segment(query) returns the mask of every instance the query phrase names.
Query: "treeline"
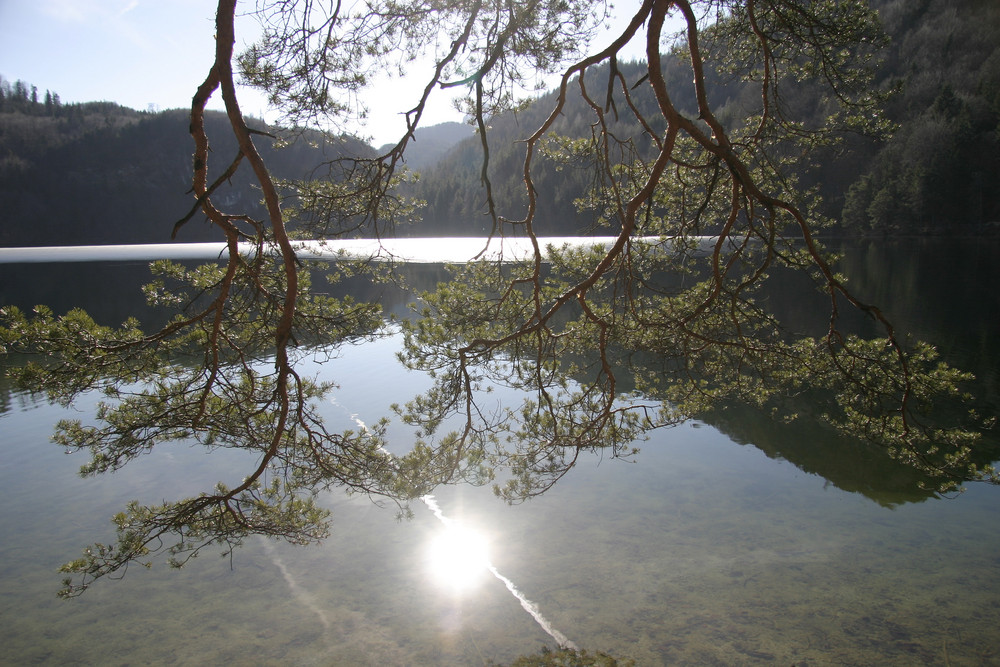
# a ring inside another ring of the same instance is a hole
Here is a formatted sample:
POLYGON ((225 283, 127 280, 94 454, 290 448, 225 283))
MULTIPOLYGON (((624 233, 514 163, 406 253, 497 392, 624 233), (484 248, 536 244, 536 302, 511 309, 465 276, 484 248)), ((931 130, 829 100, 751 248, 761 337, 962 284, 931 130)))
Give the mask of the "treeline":
POLYGON ((893 41, 882 75, 885 85, 899 82, 901 89, 887 111, 900 128, 888 143, 878 146, 866 171, 848 190, 842 213, 843 227, 854 232, 885 235, 997 231, 1000 224, 1000 190, 994 186, 1000 176, 1000 4, 994 0, 882 0, 879 13, 893 41))
MULTIPOLYGON (((893 235, 1000 232, 1000 112, 1000 4, 994 0, 873 0, 892 41, 883 54, 877 84, 883 90, 898 89, 885 113, 899 128, 885 143, 856 135, 838 148, 817 149, 810 157, 813 166, 796 175, 803 186, 815 186, 824 197, 824 214, 838 222, 837 232, 853 235, 893 235)), ((191 143, 186 111, 141 112, 109 102, 64 104, 57 93, 0 77, 0 246, 161 242, 169 239, 175 221, 189 209, 191 143)), ((422 223, 399 231, 417 236, 484 234, 492 224, 485 213, 480 138, 465 127, 447 125, 418 129, 418 140, 408 148, 407 162, 422 174, 409 193, 427 202, 422 223)), ((533 178, 538 195, 537 230, 544 235, 615 231, 596 211, 580 205, 599 173, 583 159, 537 159, 533 178)), ((516 220, 524 215, 526 200, 522 180, 524 139, 542 123, 552 107, 552 92, 522 110, 491 118, 489 176, 499 214, 516 220)), ((263 137, 258 143, 278 178, 307 178, 313 166, 342 154, 374 155, 375 151, 354 138, 313 137, 279 150, 263 137)), ((723 72, 709 72, 710 101, 723 123, 738 125, 759 108, 759 91, 741 85, 723 72)), ((663 71, 676 106, 696 117, 689 65, 668 56, 663 71)), ((591 132, 592 112, 578 96, 572 96, 553 130, 568 137, 585 138, 591 132)), ((807 122, 819 122, 825 112, 813 87, 803 84, 784 87, 784 102, 807 122)), ((207 120, 215 160, 228 164, 237 151, 221 113, 209 113, 207 120)), ((255 210, 260 196, 241 173, 219 193, 219 201, 255 210)), ((183 227, 181 241, 215 240, 212 230, 195 220, 183 227)), ((608 69, 592 68, 586 82, 592 94, 602 101, 608 69)), ((622 113, 613 130, 623 138, 642 134, 630 114, 622 113)), ((637 106, 652 119, 657 117, 652 98, 642 85, 633 92, 637 106)), ((642 78, 642 66, 621 62, 619 69, 630 84, 642 78)))
MULTIPOLYGON (((21 81, 11 82, 0 77, 4 103, 0 111, 0 247, 169 242, 174 223, 189 211, 195 200, 190 193, 192 145, 188 110, 138 111, 109 102, 62 103, 57 93, 39 94, 37 86, 21 81)), ((277 140, 261 135, 255 141, 276 179, 307 179, 327 173, 318 166, 342 156, 374 157, 375 150, 354 136, 324 136, 317 132, 289 132, 250 118, 251 127, 276 135, 277 140)), ((415 168, 432 163, 473 131, 466 125, 451 123, 417 130, 417 139, 407 151, 407 162, 415 168)), ((220 205, 264 218, 265 212, 246 168, 220 187, 215 199, 220 205)), ((237 148, 224 113, 209 111, 205 118, 217 175, 235 156, 237 148)), ((197 215, 179 231, 178 240, 190 242, 219 240, 218 234, 197 215)))
MULTIPOLYGON (((45 115, 43 102, 31 103, 29 92, 28 104, 8 105, 0 116, 0 246, 152 243, 169 241, 175 224, 195 203, 190 191, 193 145, 189 133, 189 111, 179 109, 153 113, 137 111, 107 102, 63 105, 61 114, 45 115)), ((375 151, 359 140, 348 137, 326 137, 312 133, 286 145, 262 136, 257 144, 276 177, 288 179, 308 178, 316 165, 344 154, 371 156, 375 151)), ((265 217, 260 195, 246 170, 241 170, 219 189, 216 200, 222 205, 265 217)), ((221 173, 238 152, 223 112, 208 112, 205 124, 211 140, 211 160, 216 160, 215 173, 221 173)), ((177 239, 188 242, 219 240, 218 234, 198 215, 180 229, 177 239)), ((251 121, 255 129, 270 130, 260 121, 251 121)))
POLYGON ((38 87, 18 79, 12 83, 0 75, 0 113, 11 111, 18 111, 32 115, 57 115, 62 112, 62 105, 59 95, 48 90, 45 91, 43 100, 39 100, 38 87))
MULTIPOLYGON (((836 231, 849 235, 975 233, 1000 230, 1000 189, 993 186, 1000 177, 1000 7, 996 0, 873 0, 891 41, 884 53, 876 84, 885 91, 897 89, 885 113, 899 127, 891 139, 883 143, 856 135, 836 149, 818 149, 812 156, 813 168, 797 175, 804 186, 816 186, 824 197, 824 214, 836 221, 836 231)), ((466 140, 421 176, 419 195, 429 202, 424 212, 429 224, 450 234, 481 234, 489 225, 485 212, 478 138, 466 140)), ((571 234, 604 229, 598 213, 578 207, 595 175, 586 164, 537 161, 533 164, 539 198, 537 219, 544 233, 571 234)), ((517 219, 523 214, 524 198, 522 180, 523 139, 541 123, 551 106, 551 94, 518 113, 491 119, 489 174, 496 200, 508 206, 499 213, 517 219)), ((709 90, 721 120, 736 124, 759 108, 758 91, 729 82, 715 71, 709 90)), ((687 66, 673 58, 665 59, 665 75, 675 104, 697 116, 687 66)), ((784 87, 784 104, 800 113, 805 123, 818 122, 825 110, 816 104, 815 89, 806 84, 784 87)), ((593 119, 588 108, 578 99, 569 101, 555 130, 573 137, 586 137, 593 119)), ((596 93, 607 79, 607 69, 593 69, 588 78, 590 90, 596 93)), ((630 82, 642 75, 639 66, 623 64, 619 68, 630 82)), ((619 124, 614 131, 624 136, 637 136, 639 128, 619 124)), ((639 109, 649 112, 650 97, 637 94, 639 109)))
POLYGON ((41 156, 58 147, 75 141, 93 131, 134 123, 141 117, 140 113, 111 102, 96 102, 64 104, 57 93, 47 89, 41 96, 36 85, 20 80, 10 81, 0 75, 0 193, 25 186, 24 177, 41 156))

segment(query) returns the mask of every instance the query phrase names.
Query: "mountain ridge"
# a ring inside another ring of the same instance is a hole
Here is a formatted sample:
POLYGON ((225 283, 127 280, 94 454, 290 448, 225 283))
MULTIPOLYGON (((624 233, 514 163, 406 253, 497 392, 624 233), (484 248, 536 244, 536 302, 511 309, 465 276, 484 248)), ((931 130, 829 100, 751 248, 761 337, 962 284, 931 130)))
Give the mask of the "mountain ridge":
MULTIPOLYGON (((879 74, 879 86, 900 88, 885 113, 900 129, 884 143, 854 136, 843 147, 815 154, 810 172, 799 175, 803 185, 820 187, 826 203, 822 213, 838 222, 833 232, 852 235, 975 234, 1000 232, 1000 190, 989 186, 1000 179, 1000 4, 972 0, 874 1, 892 41, 879 74)), ((136 111, 107 101, 64 105, 48 90, 40 101, 32 85, 0 79, 0 246, 162 242, 170 239, 173 223, 191 208, 190 181, 191 144, 186 110, 136 111)), ((422 223, 398 232, 411 235, 480 235, 490 231, 481 176, 480 138, 468 124, 448 123, 417 129, 405 157, 405 165, 421 175, 403 194, 426 201, 422 223)), ((594 212, 577 207, 593 178, 582 165, 536 160, 534 178, 538 193, 536 230, 544 236, 615 232, 594 212)), ((522 139, 548 112, 549 92, 519 111, 490 118, 490 176, 495 200, 504 204, 501 214, 517 220, 525 206, 522 139)), ((277 179, 314 178, 311 166, 348 154, 371 158, 391 147, 372 148, 354 137, 322 137, 318 134, 279 150, 263 139, 258 144, 277 179)), ((730 120, 751 112, 754 98, 736 83, 713 81, 713 104, 730 120)), ((240 173, 218 195, 220 203, 257 212, 259 195, 240 173)), ((209 112, 206 118, 213 141, 212 160, 229 160, 236 153, 221 112, 209 112)), ((677 83, 676 105, 692 113, 694 102, 684 98, 691 72, 675 58, 664 58, 664 77, 677 83)), ((555 130, 569 136, 586 136, 590 126, 584 109, 567 104, 555 130)), ((178 234, 181 241, 217 240, 213 229, 192 219, 178 234)), ((625 77, 640 77, 638 65, 618 63, 625 77)), ((601 77, 599 67, 589 76, 601 77)))

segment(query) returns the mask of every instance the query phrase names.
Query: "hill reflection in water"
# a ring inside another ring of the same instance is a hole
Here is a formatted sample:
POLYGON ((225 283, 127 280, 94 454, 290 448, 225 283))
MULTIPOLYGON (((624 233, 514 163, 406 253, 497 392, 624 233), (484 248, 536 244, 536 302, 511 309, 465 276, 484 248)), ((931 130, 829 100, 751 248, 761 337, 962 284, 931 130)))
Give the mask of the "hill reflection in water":
MULTIPOLYGON (((922 490, 912 470, 802 420, 785 426, 747 409, 732 407, 650 436, 633 463, 588 455, 548 493, 520 506, 504 506, 486 488, 448 487, 434 493, 443 514, 490 534, 490 561, 563 637, 584 648, 635 659, 638 664, 988 664, 996 659, 995 629, 1000 624, 995 573, 1000 536, 988 529, 1000 509, 996 488, 978 486, 955 500, 941 500, 922 490)), ((228 561, 204 557, 177 573, 164 567, 131 571, 124 581, 104 581, 78 601, 56 604, 57 566, 112 530, 108 518, 132 498, 148 502, 201 490, 246 468, 239 452, 194 450, 181 441, 161 448, 117 474, 80 480, 75 474, 82 457, 66 457, 49 440, 55 420, 87 414, 30 400, 0 379, 0 485, 6 496, 0 515, 0 554, 9 564, 0 582, 0 638, 10 662, 163 663, 165 654, 178 663, 463 665, 510 659, 557 643, 495 577, 486 577, 473 596, 456 597, 428 576, 425 555, 443 522, 420 504, 408 522, 362 498, 324 492, 321 502, 333 510, 333 534, 323 545, 305 548, 250 542, 228 561)), ((990 295, 947 285, 942 265, 909 248, 897 248, 919 268, 868 254, 846 258, 861 288, 880 288, 885 279, 914 278, 906 290, 896 285, 887 309, 903 328, 947 339, 942 351, 953 362, 976 360, 987 405, 995 394, 996 334, 990 295), (892 265, 891 276, 875 272, 892 265)), ((115 324, 132 315, 154 320, 167 314, 147 309, 137 288, 150 275, 144 262, 0 265, 0 295, 4 304, 48 303, 58 312, 82 304, 104 323, 115 324)), ((324 409, 332 430, 354 428, 390 413, 389 407, 426 388, 426 379, 396 364, 398 335, 351 348, 322 366, 301 369, 340 384, 324 409)), ((807 308, 825 307, 809 285, 778 280, 785 291, 771 295, 793 323, 811 321, 807 308)), ((404 316, 412 294, 404 289, 353 279, 342 287, 359 299, 380 299, 387 312, 404 316)), ((431 287, 446 276, 440 264, 394 266, 414 288, 431 287)), ((389 425, 389 442, 404 449, 414 435, 405 425, 389 425)))

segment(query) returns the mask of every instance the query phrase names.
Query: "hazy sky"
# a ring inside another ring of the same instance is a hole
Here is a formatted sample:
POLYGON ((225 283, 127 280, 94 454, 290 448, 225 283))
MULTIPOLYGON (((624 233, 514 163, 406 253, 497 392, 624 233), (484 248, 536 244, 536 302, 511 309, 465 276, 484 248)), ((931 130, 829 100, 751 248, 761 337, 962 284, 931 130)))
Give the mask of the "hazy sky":
MULTIPOLYGON (((11 81, 19 79, 38 87, 40 96, 47 90, 58 93, 63 102, 110 101, 141 110, 153 105, 160 109, 187 107, 213 60, 215 0, 0 0, 0 75, 11 81)), ((372 136, 376 145, 398 138, 404 126, 398 111, 411 107, 421 90, 416 77, 390 81, 370 97, 371 118, 366 128, 358 128, 357 134, 372 136)), ((425 124, 462 119, 452 110, 449 96, 439 93, 424 118, 425 124)), ((248 88, 240 92, 241 109, 250 116, 267 117, 263 98, 248 88)), ((254 20, 247 18, 237 25, 237 50, 241 49, 241 32, 248 42, 255 29, 254 20)), ((638 0, 621 0, 618 7, 627 8, 638 5, 638 0)), ((223 108, 217 92, 211 107, 223 108)), ((245 7, 251 8, 255 3, 246 1, 245 7)))

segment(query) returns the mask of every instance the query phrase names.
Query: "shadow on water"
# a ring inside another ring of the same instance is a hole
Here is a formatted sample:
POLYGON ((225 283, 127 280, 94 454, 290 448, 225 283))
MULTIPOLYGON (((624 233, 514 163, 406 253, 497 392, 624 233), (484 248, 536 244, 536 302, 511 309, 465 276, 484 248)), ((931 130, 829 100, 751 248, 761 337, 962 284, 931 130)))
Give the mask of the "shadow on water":
POLYGON ((977 375, 977 395, 995 409, 1000 405, 1000 259, 1000 242, 994 239, 978 240, 940 238, 864 244, 859 247, 846 247, 841 265, 856 290, 870 302, 882 305, 901 331, 935 344, 945 362, 972 371, 977 375))
POLYGON ((27 312, 38 305, 46 305, 59 315, 74 307, 83 307, 100 325, 117 326, 130 317, 136 317, 149 329, 169 319, 169 313, 147 306, 139 287, 152 279, 148 262, 91 262, 76 263, 0 264, 0 305, 17 307, 27 312))
POLYGON ((884 507, 896 507, 903 504, 919 502, 938 497, 936 493, 924 487, 933 487, 936 483, 933 478, 893 459, 883 450, 859 441, 846 438, 805 420, 797 420, 789 424, 778 423, 759 412, 743 406, 731 406, 702 418, 706 423, 714 427, 740 445, 752 445, 772 459, 787 461, 803 471, 824 478, 827 483, 847 492, 860 494, 884 507))
MULTIPOLYGON (((892 241, 850 242, 829 245, 841 258, 833 268, 846 276, 848 286, 862 301, 876 306, 885 313, 903 340, 922 340, 934 344, 944 361, 955 367, 975 372, 977 396, 995 409, 1000 405, 1000 289, 1000 239, 982 240, 936 238, 892 241)), ((829 296, 818 291, 806 277, 790 271, 775 271, 769 284, 769 304, 790 331, 815 336, 823 336, 828 328, 829 296)), ((840 325, 846 330, 866 337, 882 333, 873 319, 840 302, 840 325)))
MULTIPOLYGON (((894 242, 848 242, 830 247, 842 257, 835 266, 861 300, 882 309, 904 340, 931 342, 947 364, 973 373, 976 377, 966 388, 977 398, 977 409, 984 415, 1000 415, 1000 289, 1000 242, 970 242, 966 239, 914 239, 894 242)), ((921 487, 932 481, 929 477, 888 457, 885 452, 843 437, 806 420, 781 425, 747 408, 733 406, 704 419, 740 444, 752 444, 771 457, 788 461, 804 471, 822 476, 841 490, 861 494, 882 505, 892 507, 937 496, 921 487)), ((790 331, 820 337, 826 333, 830 301, 803 275, 777 271, 768 288, 769 305, 790 331)), ((840 326, 847 331, 868 337, 882 334, 874 320, 840 302, 840 326)), ((1000 458, 1000 440, 988 433, 977 462, 985 465, 1000 458)))
MULTIPOLYGON (((147 331, 165 323, 172 314, 164 309, 148 306, 139 288, 152 280, 148 261, 113 262, 0 264, 0 306, 11 305, 28 312, 37 305, 46 305, 59 315, 74 307, 84 306, 87 311, 100 325, 117 326, 130 317, 138 317, 147 331)), ((326 288, 322 268, 314 270, 314 289, 318 292, 328 291, 335 295, 349 294, 359 301, 373 301, 381 303, 386 314, 405 318, 410 312, 408 306, 414 299, 413 289, 390 283, 373 284, 367 277, 346 278, 339 284, 326 288)), ((447 278, 445 267, 437 264, 399 264, 392 268, 396 276, 417 289, 429 289, 447 278)), ((202 263, 188 260, 180 263, 186 266, 196 266, 202 263)))

